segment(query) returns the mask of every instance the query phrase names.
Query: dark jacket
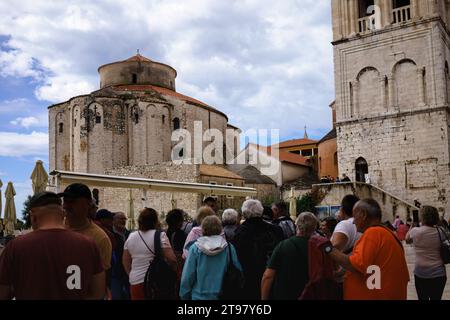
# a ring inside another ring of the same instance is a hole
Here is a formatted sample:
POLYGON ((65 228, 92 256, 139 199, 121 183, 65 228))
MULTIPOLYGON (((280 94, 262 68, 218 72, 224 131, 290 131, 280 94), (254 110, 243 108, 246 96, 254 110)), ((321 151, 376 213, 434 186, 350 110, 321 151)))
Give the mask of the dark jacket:
POLYGON ((243 268, 245 283, 244 288, 238 298, 248 300, 261 300, 261 281, 269 259, 274 249, 283 238, 283 233, 281 228, 263 220, 262 218, 252 218, 247 220, 236 230, 233 242, 235 246, 239 260, 243 268))
POLYGON ((296 235, 296 228, 294 223, 291 218, 286 216, 282 216, 274 220, 273 221, 272 223, 282 228, 284 239, 288 239, 291 237, 296 235))
POLYGON ((227 241, 232 242, 234 238, 235 234, 236 231, 239 226, 235 224, 233 225, 224 225, 223 230, 225 234, 226 238, 227 241))

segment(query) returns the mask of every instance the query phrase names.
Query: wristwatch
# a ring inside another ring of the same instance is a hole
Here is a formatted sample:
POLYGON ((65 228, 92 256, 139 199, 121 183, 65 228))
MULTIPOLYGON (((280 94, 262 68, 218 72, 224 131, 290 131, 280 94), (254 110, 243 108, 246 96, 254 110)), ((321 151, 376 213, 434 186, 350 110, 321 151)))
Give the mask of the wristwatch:
POLYGON ((326 254, 330 254, 332 252, 334 247, 332 245, 328 245, 324 247, 324 251, 326 254))

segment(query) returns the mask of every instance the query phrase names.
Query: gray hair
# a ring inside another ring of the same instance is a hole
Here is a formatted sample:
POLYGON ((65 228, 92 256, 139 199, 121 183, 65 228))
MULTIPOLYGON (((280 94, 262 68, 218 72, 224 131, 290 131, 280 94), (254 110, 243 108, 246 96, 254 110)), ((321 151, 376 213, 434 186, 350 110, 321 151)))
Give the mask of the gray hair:
POLYGON ((224 225, 233 225, 238 223, 238 219, 239 215, 237 211, 233 209, 227 209, 223 212, 222 217, 222 221, 224 225))
POLYGON ((208 216, 203 219, 201 226, 203 236, 209 236, 220 235, 222 232, 222 225, 220 219, 216 216, 208 216))
POLYGON ((316 230, 319 224, 319 219, 313 213, 309 212, 303 212, 297 218, 295 223, 298 229, 303 235, 307 236, 311 236, 316 230))
POLYGON ((251 199, 244 202, 242 206, 242 213, 245 219, 248 219, 256 217, 262 217, 264 209, 260 201, 251 199))
POLYGON ((361 200, 356 203, 354 208, 363 212, 366 213, 368 218, 371 219, 378 219, 381 221, 382 217, 382 213, 381 208, 377 201, 373 199, 364 199, 362 200, 361 200))

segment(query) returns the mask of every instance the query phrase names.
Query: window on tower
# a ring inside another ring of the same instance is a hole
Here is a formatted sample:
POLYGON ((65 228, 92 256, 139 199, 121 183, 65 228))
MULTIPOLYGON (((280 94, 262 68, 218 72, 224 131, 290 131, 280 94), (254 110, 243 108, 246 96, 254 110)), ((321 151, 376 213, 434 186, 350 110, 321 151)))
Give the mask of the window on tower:
POLYGON ((363 18, 367 16, 370 16, 374 14, 374 0, 359 0, 359 18, 363 18))
POLYGON ((393 8, 395 9, 407 6, 411 5, 410 0, 393 0, 393 8))
POLYGON ((59 133, 62 134, 64 130, 64 124, 63 123, 59 123, 58 130, 59 133))
POLYGON ((180 122, 179 118, 174 118, 173 121, 173 130, 175 131, 180 129, 180 122))

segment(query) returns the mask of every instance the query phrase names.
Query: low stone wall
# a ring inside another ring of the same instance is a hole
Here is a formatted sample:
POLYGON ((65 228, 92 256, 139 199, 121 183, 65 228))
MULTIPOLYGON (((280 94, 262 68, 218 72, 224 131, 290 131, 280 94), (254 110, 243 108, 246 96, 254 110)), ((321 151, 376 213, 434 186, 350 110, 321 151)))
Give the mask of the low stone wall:
MULTIPOLYGON (((133 202, 134 215, 136 222, 140 210, 145 206, 155 208, 163 217, 173 208, 178 208, 182 209, 193 217, 201 202, 201 196, 196 194, 188 193, 175 193, 147 191, 147 200, 144 202, 142 190, 136 189, 108 188, 99 188, 100 194, 100 207, 108 209, 112 211, 122 211, 128 214, 130 205, 130 191, 133 202)), ((129 176, 133 177, 196 183, 198 182, 199 171, 197 165, 176 165, 170 162, 157 165, 125 167, 107 170, 105 174, 117 176, 129 176)))
POLYGON ((372 198, 378 202, 382 208, 383 216, 382 221, 394 221, 396 215, 399 215, 404 222, 408 217, 412 218, 413 210, 419 210, 415 206, 406 202, 383 190, 372 185, 361 183, 338 183, 336 184, 321 184, 313 186, 313 192, 318 194, 319 199, 321 199, 320 206, 339 206, 342 198, 349 194, 353 194, 357 196, 361 199, 366 198, 372 198))

